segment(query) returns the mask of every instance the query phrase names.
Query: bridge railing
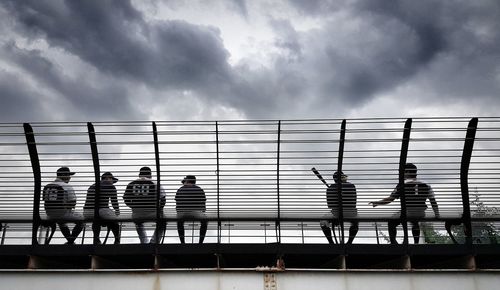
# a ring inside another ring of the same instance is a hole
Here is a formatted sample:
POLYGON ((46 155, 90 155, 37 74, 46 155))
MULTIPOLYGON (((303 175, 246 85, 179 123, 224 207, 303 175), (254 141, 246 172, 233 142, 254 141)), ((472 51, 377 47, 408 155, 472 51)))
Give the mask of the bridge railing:
MULTIPOLYGON (((460 243, 496 243, 500 201, 500 118, 443 118, 323 120, 302 120, 125 122, 0 124, 0 222, 2 226, 2 244, 34 244, 42 242, 47 219, 41 196, 43 186, 53 181, 60 166, 67 166, 76 173, 69 184, 73 186, 77 197, 76 212, 82 212, 89 186, 97 182, 103 172, 112 172, 119 180, 116 184, 120 206, 119 219, 122 231, 122 243, 138 243, 131 209, 124 204, 122 197, 128 183, 138 178, 139 169, 145 165, 152 169, 154 182, 159 182, 166 192, 165 206, 146 225, 149 235, 154 229, 156 219, 167 220, 167 231, 162 243, 179 243, 175 222, 184 219, 177 216, 175 194, 184 176, 195 175, 206 196, 206 211, 204 217, 208 222, 207 243, 327 243, 320 228, 320 221, 333 218, 326 202, 326 187, 310 170, 315 167, 329 184, 333 184, 332 174, 340 169, 357 188, 357 215, 353 217, 345 210, 338 217, 341 226, 336 231, 341 244, 346 237, 349 221, 359 221, 360 230, 354 243, 387 243, 387 220, 400 219, 403 227, 408 227, 408 218, 405 214, 406 203, 397 200, 388 205, 373 208, 369 203, 387 197, 403 180, 404 163, 411 162, 418 166, 418 178, 431 186, 439 206, 440 216, 435 216, 429 204, 422 222, 427 242, 448 242, 445 224, 454 225, 452 229, 460 243)), ((196 242, 200 224, 196 221, 186 220, 187 242, 196 242)), ((95 218, 85 218, 85 230, 76 243, 92 244, 91 225, 95 218)), ((398 241, 411 244, 407 231, 399 230, 398 241)), ((57 230, 51 244, 65 243, 64 239, 57 230)))

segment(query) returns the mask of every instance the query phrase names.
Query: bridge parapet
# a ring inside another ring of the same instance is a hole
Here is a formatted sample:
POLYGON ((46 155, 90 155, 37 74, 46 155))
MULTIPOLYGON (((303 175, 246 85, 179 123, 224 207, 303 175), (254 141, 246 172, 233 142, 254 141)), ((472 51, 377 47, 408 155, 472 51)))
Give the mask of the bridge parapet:
MULTIPOLYGON (((197 243, 201 219, 209 222, 205 243, 212 245, 267 244, 332 247, 344 254, 354 249, 346 244, 348 233, 346 228, 352 222, 359 222, 359 231, 352 246, 382 246, 388 243, 387 221, 397 220, 407 229, 411 220, 407 215, 407 202, 397 200, 388 205, 373 208, 369 203, 387 197, 398 185, 404 184, 404 163, 411 162, 418 166, 418 177, 432 187, 441 214, 436 217, 429 204, 424 216, 419 217, 424 243, 451 244, 444 225, 451 226, 457 242, 466 245, 464 256, 473 256, 477 248, 488 243, 488 251, 497 250, 500 196, 500 118, 439 118, 338 120, 334 119, 233 121, 196 121, 59 123, 0 124, 0 174, 1 192, 0 197, 1 249, 13 246, 37 246, 43 244, 46 233, 43 226, 51 225, 43 207, 42 192, 43 186, 53 181, 58 167, 67 166, 76 173, 71 180, 77 199, 75 210, 82 213, 89 186, 100 181, 100 176, 108 171, 119 179, 116 185, 120 210, 121 246, 140 246, 131 209, 124 204, 123 197, 127 184, 137 178, 140 167, 147 166, 153 170, 153 181, 161 184, 166 193, 165 206, 154 211, 154 217, 145 219, 147 232, 151 234, 159 220, 167 221, 167 232, 153 249, 179 244, 176 221, 186 221, 186 243, 197 243), (331 176, 336 171, 343 171, 357 188, 356 215, 340 203, 341 212, 334 217, 340 225, 336 231, 337 245, 328 245, 320 227, 320 221, 335 219, 327 205, 326 188, 310 170, 317 168, 328 184, 335 184, 331 176), (177 215, 175 195, 185 175, 195 175, 206 196, 206 210, 202 217, 191 218, 177 215)), ((85 231, 76 239, 77 247, 95 248, 91 224, 101 219, 98 215, 85 217, 85 231)), ((409 232, 400 230, 396 240, 408 249, 414 243, 409 232)), ((61 245, 67 241, 57 230, 50 245, 61 245)), ((161 204, 158 193, 155 204, 161 204)))

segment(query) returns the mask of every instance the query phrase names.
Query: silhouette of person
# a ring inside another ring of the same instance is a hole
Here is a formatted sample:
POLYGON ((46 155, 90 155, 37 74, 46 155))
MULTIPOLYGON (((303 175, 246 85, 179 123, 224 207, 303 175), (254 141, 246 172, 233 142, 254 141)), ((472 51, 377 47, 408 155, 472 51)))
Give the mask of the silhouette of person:
MULTIPOLYGON (((342 191, 342 199, 341 199, 343 211, 343 216, 348 218, 357 216, 356 199, 357 201, 356 193, 356 189, 355 185, 347 181, 348 176, 341 172, 336 172, 332 175, 335 182, 336 183, 329 186, 326 192, 327 200, 327 204, 333 215, 333 220, 323 219, 320 223, 323 232, 329 243, 333 244, 334 242, 332 238, 332 230, 335 235, 335 226, 339 224, 338 215, 339 217, 338 188, 341 187, 342 191), (329 227, 331 222, 331 228, 329 227)), ((355 220, 350 222, 348 245, 352 243, 359 229, 359 223, 355 220)))
POLYGON ((183 186, 182 186, 177 190, 175 198, 176 202, 176 208, 178 220, 177 225, 178 232, 181 243, 185 243, 185 238, 184 221, 186 218, 191 219, 197 219, 201 222, 199 237, 199 243, 203 243, 207 230, 208 223, 205 219, 206 203, 206 196, 203 189, 196 185, 196 177, 192 175, 187 175, 182 181, 183 186))
MULTIPOLYGON (((144 222, 147 220, 156 220, 156 208, 157 184, 152 181, 152 173, 150 167, 142 167, 139 172, 139 178, 129 183, 123 197, 126 204, 128 206, 132 209, 132 215, 141 244, 149 243, 144 226, 144 222)), ((160 185, 160 198, 159 202, 160 210, 160 218, 158 226, 155 230, 153 235, 149 242, 150 243, 156 243, 156 238, 162 238, 166 230, 166 222, 163 218, 163 211, 166 201, 166 195, 164 189, 160 185), (159 228, 159 232, 157 232, 157 228, 159 228)))
MULTIPOLYGON (((412 224, 412 234, 414 239, 414 243, 418 244, 420 236, 419 220, 425 217, 425 211, 427 208, 426 201, 428 198, 430 202, 436 217, 439 217, 439 209, 432 188, 427 184, 417 180, 417 167, 411 163, 407 163, 405 166, 404 177, 405 179, 402 191, 398 185, 389 196, 381 200, 370 202, 374 207, 391 203, 396 199, 400 198, 400 191, 405 195, 408 221, 412 224)), ((389 236, 391 244, 397 244, 396 237, 397 231, 396 227, 401 223, 400 219, 388 221, 388 226, 389 236)))
POLYGON ((53 182, 46 185, 43 190, 43 197, 45 211, 49 219, 57 220, 57 224, 66 240, 69 245, 74 244, 77 237, 83 229, 83 216, 80 214, 74 211, 77 199, 75 192, 72 186, 68 184, 71 179, 71 176, 76 173, 70 171, 69 167, 60 167, 56 173, 56 178, 53 182), (70 222, 76 224, 71 231, 67 224, 70 222))
POLYGON ((101 176, 99 201, 96 204, 95 200, 96 184, 90 186, 87 191, 86 201, 84 207, 84 216, 87 218, 94 219, 94 207, 97 206, 99 215, 101 222, 93 221, 92 228, 94 236, 94 244, 101 244, 100 237, 101 225, 107 226, 113 233, 115 239, 114 244, 120 244, 120 228, 116 218, 120 214, 120 210, 117 195, 117 191, 114 184, 119 180, 113 176, 111 172, 106 172, 101 176), (109 208, 109 200, 111 200, 113 210, 109 208))

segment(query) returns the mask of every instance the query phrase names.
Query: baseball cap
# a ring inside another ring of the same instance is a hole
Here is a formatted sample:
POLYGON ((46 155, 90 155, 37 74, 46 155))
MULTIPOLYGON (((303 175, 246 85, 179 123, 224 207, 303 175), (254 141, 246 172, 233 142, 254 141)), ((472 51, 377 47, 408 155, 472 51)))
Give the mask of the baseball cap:
POLYGON ((182 183, 184 184, 186 182, 196 183, 196 177, 193 175, 186 175, 181 182, 182 183))
POLYGON ((65 176, 70 176, 75 174, 75 172, 71 172, 69 168, 67 167, 62 167, 57 170, 57 175, 58 177, 65 176))
POLYGON ((111 172, 106 172, 102 174, 101 179, 102 181, 105 178, 111 177, 113 181, 113 183, 115 183, 119 180, 113 176, 111 172))
POLYGON ((340 177, 347 177, 347 175, 345 175, 341 170, 339 174, 339 172, 335 172, 333 175, 334 180, 335 179, 338 179, 340 177))
POLYGON ((139 176, 151 176, 151 171, 150 167, 142 167, 139 172, 139 176))

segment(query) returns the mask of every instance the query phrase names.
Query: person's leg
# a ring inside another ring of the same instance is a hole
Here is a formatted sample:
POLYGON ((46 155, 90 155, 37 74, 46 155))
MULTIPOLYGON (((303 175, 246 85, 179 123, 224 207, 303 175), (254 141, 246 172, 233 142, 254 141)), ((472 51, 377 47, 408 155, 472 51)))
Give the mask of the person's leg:
POLYGON ((390 241, 391 244, 398 244, 396 240, 397 231, 396 227, 399 225, 400 221, 398 220, 390 220, 388 223, 388 229, 390 241))
POLYGON ((185 242, 185 237, 184 222, 182 221, 178 221, 177 224, 177 229, 180 241, 183 245, 185 242))
POLYGON ((48 245, 52 239, 54 234, 56 230, 56 223, 50 223, 49 225, 50 229, 50 233, 48 237, 47 237, 45 241, 45 245, 48 245))
POLYGON ((120 227, 118 222, 117 222, 112 221, 107 223, 107 227, 111 230, 114 236, 114 244, 120 244, 121 237, 120 234, 120 227))
POLYGON ((144 227, 144 223, 142 222, 137 222, 135 223, 137 234, 138 232, 139 239, 141 244, 143 244, 147 243, 147 235, 144 227))
POLYGON ((420 231, 419 222, 417 221, 411 221, 412 227, 412 233, 414 240, 414 244, 418 244, 419 242, 420 235, 420 231))
POLYGON ((351 225, 349 229, 349 238, 347 242, 347 244, 352 244, 352 243, 356 236, 359 229, 359 223, 357 222, 351 222, 351 225))
POLYGON ((158 234, 158 243, 161 243, 161 240, 165 234, 166 230, 166 221, 164 220, 160 220, 158 223, 158 227, 159 231, 157 231, 156 227, 154 233, 150 241, 150 243, 157 243, 156 239, 158 234))
POLYGON ((330 244, 334 244, 332 237, 332 230, 329 226, 329 222, 326 220, 321 220, 320 223, 321 228, 325 236, 329 243, 330 244))
POLYGON ((100 238, 101 224, 97 222, 93 222, 92 224, 93 238, 93 243, 96 244, 101 244, 100 238))
POLYGON ((204 220, 203 220, 201 221, 200 222, 200 232, 199 243, 202 244, 205 238, 208 226, 208 222, 204 220))
POLYGON ((84 226, 84 223, 80 221, 76 221, 78 222, 75 222, 75 227, 74 227, 71 235, 72 237, 72 241, 74 242, 79 235, 83 230, 84 226))
POLYGON ((57 223, 59 227, 61 232, 68 242, 69 244, 73 244, 74 243, 74 239, 72 239, 71 231, 67 225, 66 223, 62 222, 58 223, 57 223))

